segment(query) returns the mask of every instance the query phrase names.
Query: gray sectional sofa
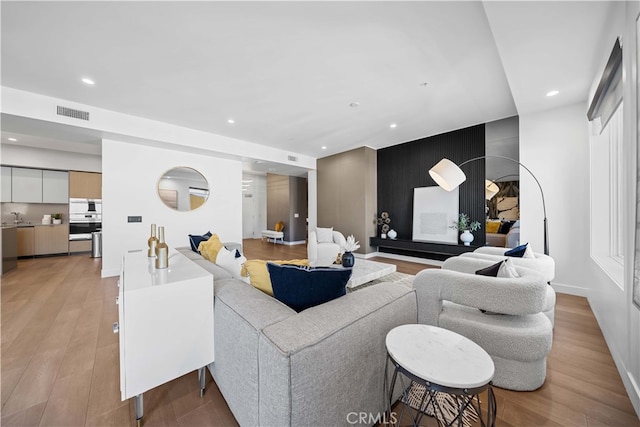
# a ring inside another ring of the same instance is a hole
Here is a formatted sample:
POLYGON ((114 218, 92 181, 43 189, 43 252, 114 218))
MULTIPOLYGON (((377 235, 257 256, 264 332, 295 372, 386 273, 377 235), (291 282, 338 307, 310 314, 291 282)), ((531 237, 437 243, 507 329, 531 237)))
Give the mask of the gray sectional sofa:
POLYGON ((243 281, 234 278, 225 270, 186 248, 177 249, 214 275, 215 307, 214 311, 215 361, 210 368, 217 385, 237 420, 243 426, 272 426, 349 425, 358 420, 361 413, 382 415, 384 410, 383 383, 386 356, 385 339, 387 332, 396 326, 418 322, 415 291, 403 284, 385 283, 371 286, 298 313, 243 281))
POLYGON ((177 249, 214 275, 214 308, 215 360, 209 367, 217 385, 237 420, 242 426, 328 426, 353 425, 363 413, 367 424, 374 424, 376 415, 382 416, 386 406, 383 392, 386 355, 385 336, 391 329, 402 324, 423 323, 453 330, 475 341, 490 354, 496 366, 494 385, 512 390, 533 390, 543 384, 546 374, 546 357, 552 343, 552 323, 544 313, 551 302, 547 297, 548 286, 537 272, 518 266, 519 279, 506 279, 474 275, 475 270, 489 266, 494 261, 456 256, 445 261, 441 269, 425 269, 415 277, 412 288, 400 283, 382 283, 370 286, 299 313, 186 248, 177 249), (483 314, 478 308, 507 315, 483 314))

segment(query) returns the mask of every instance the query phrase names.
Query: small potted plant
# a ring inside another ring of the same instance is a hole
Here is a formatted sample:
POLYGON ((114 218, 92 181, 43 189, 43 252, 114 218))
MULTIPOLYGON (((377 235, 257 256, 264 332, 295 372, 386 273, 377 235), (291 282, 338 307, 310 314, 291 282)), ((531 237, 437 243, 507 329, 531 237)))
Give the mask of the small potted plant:
POLYGON ((474 240, 474 236, 470 233, 477 230, 481 227, 480 222, 476 221, 471 221, 468 215, 464 213, 460 213, 457 220, 451 227, 463 232, 460 234, 460 239, 467 247, 474 240))
POLYGON ((60 213, 55 213, 51 215, 51 216, 53 220, 53 224, 61 224, 62 222, 62 214, 60 213))
POLYGON ((360 248, 359 242, 355 241, 354 235, 349 235, 346 240, 346 242, 343 248, 345 252, 342 257, 342 265, 345 267, 353 267, 355 262, 355 258, 352 252, 360 248))

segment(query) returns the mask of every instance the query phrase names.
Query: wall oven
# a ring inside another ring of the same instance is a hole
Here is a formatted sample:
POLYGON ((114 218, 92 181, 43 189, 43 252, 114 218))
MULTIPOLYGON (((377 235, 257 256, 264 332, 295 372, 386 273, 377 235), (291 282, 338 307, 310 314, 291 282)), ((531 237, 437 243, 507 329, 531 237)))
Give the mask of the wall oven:
POLYGON ((101 231, 101 222, 102 218, 101 199, 91 199, 71 198, 69 204, 69 240, 91 240, 92 237, 91 232, 101 231))

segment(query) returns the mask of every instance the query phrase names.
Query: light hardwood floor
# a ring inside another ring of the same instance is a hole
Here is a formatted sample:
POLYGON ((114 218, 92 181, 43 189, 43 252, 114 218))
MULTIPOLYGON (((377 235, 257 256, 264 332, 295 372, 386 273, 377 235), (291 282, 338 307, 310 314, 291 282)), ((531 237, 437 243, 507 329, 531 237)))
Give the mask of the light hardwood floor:
MULTIPOLYGON (((112 331, 112 323, 117 320, 116 278, 100 279, 101 260, 82 255, 19 260, 18 269, 1 276, 1 425, 6 426, 131 426, 135 425, 132 401, 120 402, 118 355, 118 338, 112 331)), ((553 348, 549 356, 547 382, 538 391, 526 393, 495 389, 498 403, 498 425, 530 426, 547 425, 588 426, 604 425, 621 426, 640 426, 587 301, 583 298, 558 295, 553 348)), ((206 396, 199 398, 196 373, 192 373, 145 393, 145 426, 163 425, 178 426, 224 426, 237 424, 215 384, 208 375, 206 396)), ((256 240, 245 240, 243 249, 248 258, 289 259, 306 257, 305 246, 282 246, 256 240)), ((427 266, 419 264, 376 257, 380 261, 397 264, 399 272, 414 274, 427 266)))

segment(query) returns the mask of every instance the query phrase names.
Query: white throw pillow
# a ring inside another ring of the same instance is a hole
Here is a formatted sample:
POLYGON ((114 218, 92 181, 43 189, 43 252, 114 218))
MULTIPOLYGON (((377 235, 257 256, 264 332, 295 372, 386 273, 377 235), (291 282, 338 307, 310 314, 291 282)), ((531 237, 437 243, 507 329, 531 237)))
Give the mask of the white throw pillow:
POLYGON ((242 278, 241 275, 242 264, 247 261, 246 257, 242 256, 235 258, 235 251, 230 251, 223 246, 219 251, 216 258, 216 264, 221 267, 227 271, 235 278, 242 278))
POLYGON ((530 244, 527 244, 525 251, 522 257, 523 258, 535 258, 535 256, 530 244))
POLYGON ((333 243, 333 229, 332 227, 330 228, 316 228, 317 240, 318 243, 333 243))
POLYGON ((511 259, 507 258, 500 266, 498 272, 497 277, 506 278, 516 278, 520 277, 511 259))

